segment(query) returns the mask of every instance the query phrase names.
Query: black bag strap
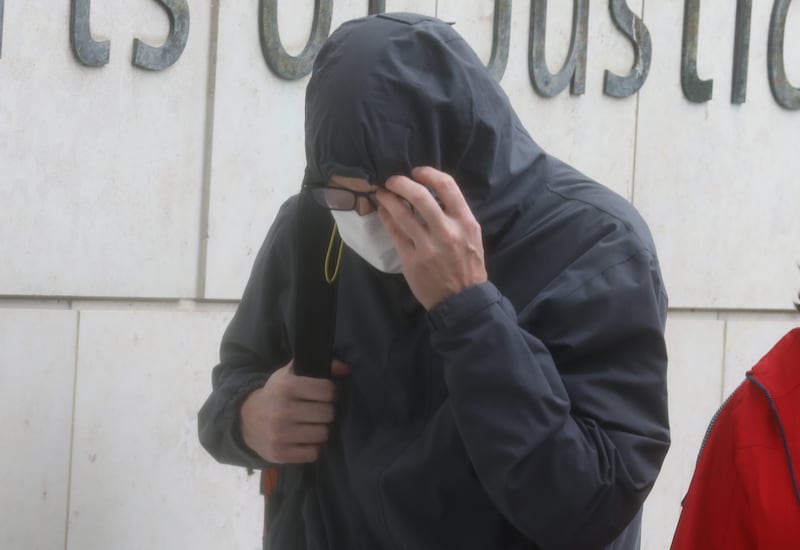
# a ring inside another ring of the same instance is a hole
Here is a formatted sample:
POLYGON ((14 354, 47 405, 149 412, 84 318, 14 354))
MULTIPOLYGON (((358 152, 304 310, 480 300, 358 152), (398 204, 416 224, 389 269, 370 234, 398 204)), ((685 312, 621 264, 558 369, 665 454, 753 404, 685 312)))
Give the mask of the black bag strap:
POLYGON ((298 246, 296 261, 296 278, 294 290, 295 316, 294 353, 295 373, 299 375, 330 379, 331 373, 331 363, 336 311, 336 281, 329 283, 326 279, 327 260, 331 246, 331 236, 333 232, 333 219, 329 211, 318 204, 307 189, 303 189, 300 194, 297 220, 298 246))
MULTIPOLYGON (((330 263, 334 263, 333 271, 338 269, 338 245, 334 246, 334 223, 330 212, 317 203, 306 188, 300 192, 296 222, 298 239, 295 270, 296 276, 294 288, 295 320, 295 332, 292 336, 295 371, 297 375, 321 378, 330 378, 336 314, 337 288, 335 276, 329 277, 330 263)), ((313 465, 282 465, 275 471, 262 472, 262 491, 265 496, 264 549, 285 550, 306 550, 306 543, 302 509, 307 488, 315 483, 315 469, 313 465)))

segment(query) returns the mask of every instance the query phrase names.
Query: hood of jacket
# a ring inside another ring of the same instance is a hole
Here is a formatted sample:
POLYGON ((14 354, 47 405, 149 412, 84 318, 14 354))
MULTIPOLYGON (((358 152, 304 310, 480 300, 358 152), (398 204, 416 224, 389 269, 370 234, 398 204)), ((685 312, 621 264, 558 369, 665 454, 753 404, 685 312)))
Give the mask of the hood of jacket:
POLYGON ((306 94, 305 130, 306 166, 304 185, 322 185, 333 175, 363 178, 376 185, 383 185, 388 177, 398 174, 409 175, 413 167, 427 165, 451 174, 459 185, 487 237, 497 233, 511 219, 522 201, 533 194, 531 172, 545 155, 526 132, 505 95, 476 54, 451 25, 431 17, 401 13, 370 16, 345 23, 330 36, 317 57, 306 94))

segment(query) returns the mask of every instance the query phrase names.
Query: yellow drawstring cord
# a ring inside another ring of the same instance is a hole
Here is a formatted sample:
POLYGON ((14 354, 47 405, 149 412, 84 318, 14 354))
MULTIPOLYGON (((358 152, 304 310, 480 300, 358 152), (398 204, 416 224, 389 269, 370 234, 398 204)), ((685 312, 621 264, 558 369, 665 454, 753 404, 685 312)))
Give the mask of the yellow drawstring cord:
POLYGON ((343 248, 343 242, 340 238, 338 253, 334 270, 332 276, 329 272, 329 267, 331 259, 331 254, 333 250, 337 232, 336 224, 334 222, 328 248, 326 253, 324 269, 325 280, 328 284, 332 284, 338 276, 343 248))

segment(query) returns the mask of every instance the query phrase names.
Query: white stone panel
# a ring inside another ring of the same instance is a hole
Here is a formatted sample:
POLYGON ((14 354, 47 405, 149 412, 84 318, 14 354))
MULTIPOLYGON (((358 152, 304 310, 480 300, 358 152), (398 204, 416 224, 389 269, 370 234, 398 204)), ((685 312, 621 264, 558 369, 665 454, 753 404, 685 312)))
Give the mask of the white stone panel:
MULTIPOLYGON (((258 0, 246 0, 239 2, 222 2, 220 6, 212 175, 207 268, 205 296, 211 298, 239 298, 256 254, 273 219, 283 201, 299 189, 305 165, 303 125, 304 95, 308 77, 290 82, 278 78, 269 70, 261 51, 257 24, 258 0)), ((314 2, 308 0, 303 2, 280 2, 278 14, 281 38, 288 52, 295 55, 303 49, 310 29, 314 2)), ((332 29, 337 28, 344 21, 367 14, 368 0, 347 0, 334 2, 332 29)), ((419 1, 388 0, 386 4, 387 11, 415 11, 435 15, 435 0, 419 1)))
MULTIPOLYGON (((501 83, 521 119, 535 140, 546 150, 630 199, 633 173, 636 111, 636 95, 622 100, 603 95, 603 76, 606 68, 619 75, 627 75, 634 60, 634 52, 630 43, 614 26, 606 4, 590 2, 586 82, 585 94, 572 96, 567 88, 554 98, 543 98, 534 91, 529 72, 530 2, 513 2, 508 66, 501 83)), ((491 51, 494 10, 494 2, 488 1, 463 3, 457 0, 439 0, 439 18, 455 22, 455 27, 484 61, 488 63, 491 51)), ((549 70, 555 74, 562 67, 568 51, 572 27, 573 3, 549 1, 547 5, 546 57, 549 70)), ((642 13, 637 1, 628 3, 636 13, 642 13)))
POLYGON ((727 323, 727 330, 725 352, 725 362, 723 396, 726 397, 732 393, 745 378, 745 374, 787 333, 792 329, 800 326, 800 318, 795 322, 762 320, 764 321, 732 321, 727 323))
MULTIPOLYGON (((386 12, 411 12, 420 13, 433 16, 437 16, 437 9, 441 3, 439 0, 385 0, 386 12)), ((357 7, 361 3, 366 3, 362 0, 360 3, 356 3, 357 7)))
POLYGON ((209 5, 203 0, 189 0, 191 18, 189 39, 181 58, 168 70, 151 72, 134 67, 131 62, 134 37, 156 47, 163 43, 169 31, 168 15, 158 2, 105 1, 91 3, 91 25, 95 40, 111 40, 110 63, 100 68, 83 67, 74 57, 69 43, 70 2, 5 2, 3 49, 0 66, 0 180, 3 214, 0 224, 0 254, 5 264, 0 273, 0 294, 156 297, 194 296, 198 256, 209 41, 209 5))
MULTIPOLYGON (((800 197, 800 157, 797 153, 797 134, 800 112, 783 110, 774 100, 769 89, 767 73, 768 29, 772 2, 753 2, 747 103, 735 105, 730 101, 736 3, 725 0, 707 0, 701 4, 697 70, 701 79, 714 79, 713 98, 705 103, 690 103, 681 92, 680 77, 683 2, 648 2, 645 20, 653 36, 653 68, 640 96, 634 201, 649 222, 655 235, 672 307, 743 309, 787 309, 787 298, 797 287, 796 261, 800 260, 800 216, 796 215, 800 197)), ((800 48, 796 47, 800 33, 800 3, 793 2, 787 23, 786 67, 794 73, 794 85, 799 87, 800 48)))
POLYGON ((672 443, 657 481, 645 505, 643 524, 642 550, 665 550, 669 547, 680 512, 680 503, 687 490, 694 470, 697 454, 708 424, 719 405, 722 378, 724 322, 697 320, 670 317, 666 334, 669 358, 668 380, 669 392, 669 405, 672 443))
POLYGON ((0 536, 0 548, 11 550, 48 550, 64 547, 67 512, 69 462, 76 350, 77 313, 65 311, 38 310, 0 310, 0 416, 3 422, 3 451, 0 455, 0 536))
POLYGON ((191 548, 201 550, 236 548, 255 550, 260 548, 263 508, 256 476, 248 477, 243 469, 217 464, 199 445, 195 415, 210 391, 210 376, 222 332, 231 316, 226 313, 128 311, 122 312, 89 311, 81 314, 71 498, 67 550, 126 550, 191 548))

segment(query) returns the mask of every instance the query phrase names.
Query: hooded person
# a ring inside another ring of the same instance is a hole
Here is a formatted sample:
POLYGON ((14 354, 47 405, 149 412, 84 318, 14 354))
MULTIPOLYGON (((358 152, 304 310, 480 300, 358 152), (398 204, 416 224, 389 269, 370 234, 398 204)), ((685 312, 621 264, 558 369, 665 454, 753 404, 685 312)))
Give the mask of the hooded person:
POLYGON ((340 262, 331 380, 306 378, 293 372, 290 336, 295 329, 291 300, 295 288, 297 195, 283 204, 257 257, 241 303, 222 339, 220 364, 213 371, 213 391, 199 414, 200 442, 220 462, 260 469, 288 463, 314 463, 315 480, 294 489, 302 498, 302 540, 285 545, 313 549, 638 549, 642 506, 656 478, 669 445, 664 330, 667 302, 652 238, 644 222, 627 201, 543 151, 528 135, 505 95, 473 51, 450 25, 429 17, 407 14, 382 14, 347 22, 332 34, 317 57, 306 94, 306 190, 334 212, 345 246, 340 262))

